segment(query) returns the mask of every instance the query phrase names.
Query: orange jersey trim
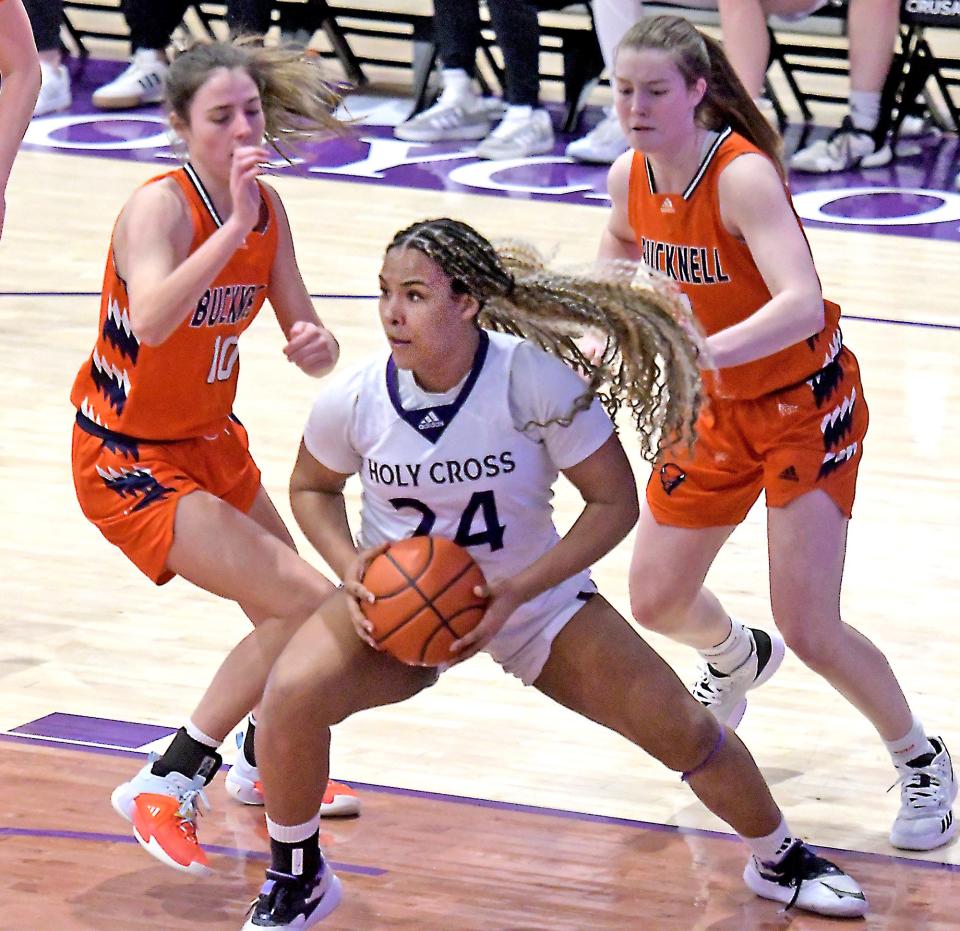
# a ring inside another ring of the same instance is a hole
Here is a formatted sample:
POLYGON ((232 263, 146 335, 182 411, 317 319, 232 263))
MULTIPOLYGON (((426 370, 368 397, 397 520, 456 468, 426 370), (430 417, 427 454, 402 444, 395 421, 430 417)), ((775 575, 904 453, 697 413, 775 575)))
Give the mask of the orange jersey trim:
MULTIPOLYGON (((772 298, 747 246, 725 228, 720 213, 718 182, 723 169, 742 154, 766 155, 754 145, 728 128, 714 141, 685 192, 658 192, 650 163, 642 152, 634 153, 629 179, 628 218, 645 263, 677 282, 706 333, 711 334, 745 320, 772 298)), ((839 327, 840 307, 834 303, 824 300, 825 324, 819 334, 761 359, 704 375, 707 392, 719 397, 751 399, 802 381, 835 359, 843 345, 839 327)))
MULTIPOLYGON (((261 188, 261 219, 172 334, 159 346, 142 345, 133 333, 126 283, 117 272, 114 260, 114 245, 112 237, 103 282, 98 334, 93 352, 78 372, 71 394, 71 401, 82 414, 106 429, 140 438, 161 440, 182 439, 217 433, 233 409, 239 373, 239 337, 254 320, 266 297, 278 242, 277 221, 269 195, 261 188)), ((192 165, 152 178, 148 184, 172 178, 186 201, 193 226, 191 254, 223 224, 192 165)))

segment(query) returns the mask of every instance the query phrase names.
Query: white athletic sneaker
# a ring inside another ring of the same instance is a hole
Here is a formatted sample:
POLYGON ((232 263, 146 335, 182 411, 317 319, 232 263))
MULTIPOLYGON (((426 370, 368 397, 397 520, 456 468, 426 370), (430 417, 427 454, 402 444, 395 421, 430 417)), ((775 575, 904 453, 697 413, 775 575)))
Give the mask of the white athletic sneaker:
POLYGON ((477 140, 485 138, 491 131, 493 120, 503 111, 502 101, 479 97, 471 91, 465 92, 459 88, 449 88, 444 90, 434 105, 395 127, 394 134, 400 140, 426 143, 449 141, 477 140))
POLYGON ((893 158, 893 153, 888 143, 878 147, 872 135, 855 127, 847 115, 838 129, 832 132, 827 139, 818 141, 794 153, 789 160, 789 168, 800 171, 821 174, 844 171, 859 167, 864 168, 880 167, 889 164, 893 158))
POLYGON ((567 156, 582 162, 602 164, 610 164, 629 148, 618 119, 612 108, 606 111, 605 117, 584 136, 568 144, 565 151, 567 156))
POLYGON ((41 74, 41 86, 33 113, 34 117, 41 116, 69 108, 72 102, 71 84, 69 72, 64 65, 53 65, 41 60, 40 64, 41 74))
MULTIPOLYGON (((248 763, 241 749, 225 778, 225 789, 230 796, 243 804, 255 806, 264 806, 264 798, 258 768, 248 763)), ((328 780, 320 811, 321 817, 352 817, 360 814, 361 804, 357 793, 350 787, 332 780, 328 780)), ((237 734, 238 745, 242 748, 243 734, 237 734)))
MULTIPOLYGON (((249 764, 241 751, 237 755, 235 760, 225 777, 225 788, 228 794, 236 800, 247 805, 263 805, 264 801, 258 768, 249 764)), ((238 738, 242 741, 242 735, 238 734, 238 738)))
POLYGON ((901 124, 899 135, 901 139, 916 139, 920 138, 934 140, 941 138, 943 134, 941 129, 937 126, 933 119, 927 116, 913 115, 906 115, 901 124))
POLYGON ((497 127, 477 148, 477 157, 484 159, 497 160, 523 158, 550 152, 554 144, 554 134, 551 120, 547 111, 541 108, 535 108, 528 119, 503 119, 497 127))
POLYGON ((747 628, 751 641, 751 653, 747 660, 730 675, 719 672, 706 662, 701 663, 698 679, 692 689, 693 696, 711 712, 720 723, 736 728, 743 716, 747 706, 746 693, 769 680, 782 663, 785 653, 785 643, 777 633, 769 633, 760 629, 747 628))
POLYGON ((862 890, 856 881, 834 864, 816 855, 798 839, 776 866, 768 866, 751 857, 743 873, 744 882, 756 895, 785 904, 788 909, 794 906, 807 911, 838 918, 854 918, 863 916, 867 912, 868 903, 862 890))
POLYGON ((897 783, 901 789, 901 805, 890 835, 890 843, 897 848, 909 850, 932 850, 948 842, 957 833, 957 823, 951 808, 958 795, 958 787, 949 752, 941 738, 928 738, 935 751, 918 759, 920 766, 896 765, 900 776, 897 783))
POLYGON ((133 778, 117 787, 111 795, 111 802, 117 813, 132 823, 136 839, 147 852, 172 868, 198 876, 207 875, 210 871, 206 855, 196 838, 196 821, 201 812, 200 803, 208 810, 209 804, 204 793, 205 780, 201 775, 192 779, 175 772, 163 777, 152 774, 152 759, 133 778))
POLYGON ((92 100, 94 106, 100 109, 124 109, 162 101, 165 81, 168 70, 168 64, 159 58, 154 50, 138 49, 134 54, 128 67, 112 81, 100 87, 93 93, 92 100))

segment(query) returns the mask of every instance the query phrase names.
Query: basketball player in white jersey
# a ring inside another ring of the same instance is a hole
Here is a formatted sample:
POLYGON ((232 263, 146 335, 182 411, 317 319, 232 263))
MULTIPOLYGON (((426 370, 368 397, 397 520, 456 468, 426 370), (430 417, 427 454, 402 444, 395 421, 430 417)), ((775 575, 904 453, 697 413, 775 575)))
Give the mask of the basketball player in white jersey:
POLYGON ((498 252, 471 228, 455 220, 425 220, 397 234, 386 253, 381 276, 380 315, 391 353, 331 382, 310 415, 291 485, 294 512, 305 533, 345 584, 295 636, 271 672, 257 734, 273 862, 245 929, 311 927, 337 907, 341 886, 318 850, 318 811, 328 763, 330 727, 358 710, 404 700, 436 681, 436 670, 404 664, 372 646, 369 627, 355 600, 369 597, 358 581, 366 564, 389 540, 429 533, 448 536, 467 548, 484 571, 491 603, 478 627, 452 646, 451 663, 485 649, 508 671, 560 703, 622 734, 678 772, 705 804, 734 828, 753 852, 743 877, 762 896, 825 914, 851 918, 867 911, 866 899, 855 881, 793 837, 745 746, 691 697, 670 669, 590 583, 589 567, 624 538, 639 515, 634 476, 607 413, 594 397, 599 374, 572 348, 569 320, 605 327, 624 354, 608 353, 609 405, 628 404, 653 454, 658 444, 650 435, 682 431, 698 407, 697 349, 664 296, 626 283, 550 273, 528 251, 498 252), (585 505, 574 525, 561 538, 550 519, 552 487, 561 470, 579 492, 585 505), (347 517, 342 488, 351 474, 358 474, 363 488, 359 555, 347 517), (588 384, 558 359, 525 341, 484 327, 528 335, 586 370, 588 384), (653 376, 657 357, 670 359, 669 391, 660 392, 653 376), (303 780, 302 760, 318 761, 318 778, 303 780))

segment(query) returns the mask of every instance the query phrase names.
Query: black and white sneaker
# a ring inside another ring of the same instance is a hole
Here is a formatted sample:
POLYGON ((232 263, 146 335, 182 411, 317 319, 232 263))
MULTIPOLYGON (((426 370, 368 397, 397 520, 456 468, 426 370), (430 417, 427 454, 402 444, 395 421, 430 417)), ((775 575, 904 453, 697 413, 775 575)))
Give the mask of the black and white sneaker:
POLYGON ((780 666, 785 654, 785 643, 777 633, 769 633, 760 629, 747 628, 748 633, 751 638, 751 653, 747 660, 730 674, 721 673, 705 661, 701 665, 696 682, 692 689, 693 696, 711 712, 721 724, 736 728, 743 716, 747 707, 746 695, 748 691, 768 681, 780 666))
POLYGON ((756 857, 751 857, 742 875, 748 888, 759 896, 783 903, 787 909, 795 907, 822 915, 841 918, 856 918, 864 915, 869 907, 866 898, 857 882, 834 864, 816 855, 801 841, 797 840, 775 867, 760 863, 756 857))
POLYGON ((258 898, 252 905, 250 915, 240 931, 257 931, 261 929, 281 929, 285 928, 306 929, 318 923, 332 912, 340 902, 342 891, 340 881, 329 866, 323 861, 316 877, 311 880, 268 869, 258 898))
POLYGON ((942 738, 930 737, 929 741, 934 751, 908 763, 897 766, 901 791, 901 805, 890 835, 891 844, 897 848, 911 850, 930 850, 942 846, 954 837, 958 829, 952 808, 958 794, 958 786, 949 752, 942 738))

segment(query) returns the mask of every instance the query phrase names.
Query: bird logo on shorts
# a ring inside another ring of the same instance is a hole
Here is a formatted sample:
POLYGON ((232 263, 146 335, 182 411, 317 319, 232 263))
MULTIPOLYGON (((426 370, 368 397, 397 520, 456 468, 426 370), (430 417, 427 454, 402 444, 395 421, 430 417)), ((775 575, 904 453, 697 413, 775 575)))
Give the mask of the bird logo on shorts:
POLYGON ((669 495, 685 480, 686 476, 685 472, 678 467, 675 463, 665 463, 660 467, 659 474, 661 484, 666 494, 669 495))

